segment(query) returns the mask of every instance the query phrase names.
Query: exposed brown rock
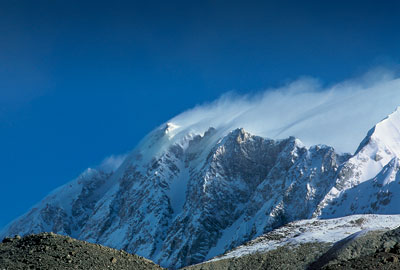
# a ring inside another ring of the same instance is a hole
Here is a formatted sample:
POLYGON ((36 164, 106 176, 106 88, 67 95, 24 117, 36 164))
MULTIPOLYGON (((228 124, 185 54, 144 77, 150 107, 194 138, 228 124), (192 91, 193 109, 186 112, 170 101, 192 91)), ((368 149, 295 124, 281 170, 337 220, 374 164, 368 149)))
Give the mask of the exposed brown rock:
POLYGON ((85 270, 106 269, 130 269, 134 270, 161 269, 161 267, 142 257, 130 254, 126 252, 82 241, 76 240, 66 236, 57 235, 52 233, 40 233, 42 234, 29 235, 22 238, 19 236, 12 238, 5 238, 0 245, 0 269, 14 270, 27 269, 48 270, 52 269, 56 270, 79 269, 85 270))

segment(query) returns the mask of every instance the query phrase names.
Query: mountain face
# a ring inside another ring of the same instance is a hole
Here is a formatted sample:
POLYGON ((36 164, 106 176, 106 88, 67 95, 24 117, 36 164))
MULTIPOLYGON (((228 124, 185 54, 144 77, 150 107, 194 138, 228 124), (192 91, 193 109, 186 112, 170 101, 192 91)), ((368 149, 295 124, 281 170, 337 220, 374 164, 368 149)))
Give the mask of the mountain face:
POLYGON ((366 137, 361 143, 354 156, 341 165, 334 187, 328 193, 320 204, 313 216, 330 217, 336 217, 353 214, 363 213, 394 214, 400 213, 400 192, 399 185, 400 181, 399 164, 398 158, 400 157, 400 109, 398 108, 395 112, 379 123, 369 131, 366 137))
POLYGON ((0 236, 36 233, 50 231, 128 251, 146 257, 165 267, 180 267, 204 261, 290 222, 302 219, 338 217, 351 214, 380 213, 399 213, 400 178, 398 158, 400 154, 400 112, 396 111, 373 128, 362 142, 354 155, 336 153, 332 147, 321 145, 306 147, 297 139, 292 137, 281 140, 272 140, 250 134, 241 128, 227 133, 212 128, 201 134, 184 131, 170 123, 150 133, 114 172, 105 172, 100 169, 89 169, 76 179, 54 191, 27 213, 7 226, 0 236))

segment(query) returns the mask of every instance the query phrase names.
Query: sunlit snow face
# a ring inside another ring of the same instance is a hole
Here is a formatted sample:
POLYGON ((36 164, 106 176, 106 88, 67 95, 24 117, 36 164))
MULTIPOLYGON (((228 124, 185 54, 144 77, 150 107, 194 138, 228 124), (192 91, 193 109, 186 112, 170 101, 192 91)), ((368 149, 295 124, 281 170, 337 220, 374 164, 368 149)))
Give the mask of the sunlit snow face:
POLYGON ((176 126, 175 132, 189 131, 203 133, 211 126, 228 132, 236 128, 241 127, 254 134, 275 139, 279 139, 294 136, 300 138, 306 145, 325 144, 333 146, 340 152, 354 152, 368 130, 385 117, 394 111, 400 104, 400 79, 387 72, 375 71, 366 74, 360 78, 339 83, 329 87, 322 87, 316 79, 300 79, 280 88, 267 90, 254 95, 240 96, 230 93, 209 104, 198 106, 175 117, 168 122, 176 126))

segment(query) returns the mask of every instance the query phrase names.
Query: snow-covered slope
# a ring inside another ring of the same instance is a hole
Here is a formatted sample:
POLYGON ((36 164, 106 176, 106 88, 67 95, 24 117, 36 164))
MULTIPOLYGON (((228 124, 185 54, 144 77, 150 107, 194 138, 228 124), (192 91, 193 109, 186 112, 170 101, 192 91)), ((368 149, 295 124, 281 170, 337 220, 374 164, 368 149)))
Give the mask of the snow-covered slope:
POLYGON ((55 190, 39 203, 32 208, 28 213, 20 217, 7 226, 1 233, 0 236, 4 237, 6 235, 19 234, 23 235, 35 232, 56 232, 74 237, 78 237, 82 226, 92 213, 94 207, 97 202, 104 194, 107 190, 110 183, 108 180, 113 173, 108 173, 89 168, 76 179, 55 190))
POLYGON ((264 253, 282 246, 295 246, 306 243, 322 242, 327 243, 335 243, 351 235, 365 231, 376 230, 380 230, 385 231, 399 227, 400 221, 400 215, 370 215, 355 215, 331 219, 318 219, 314 218, 292 222, 259 237, 243 245, 239 246, 223 255, 209 261, 214 261, 237 257, 255 253, 264 253))
POLYGON ((400 191, 394 183, 399 181, 397 175, 398 167, 398 159, 400 156, 400 110, 399 108, 393 113, 379 123, 369 131, 366 137, 361 143, 354 156, 342 165, 334 186, 328 193, 320 204, 313 216, 334 217, 359 213, 399 213, 400 207, 397 201, 391 201, 392 198, 396 198, 400 191))
POLYGON ((228 132, 211 128, 203 133, 169 123, 151 132, 131 153, 120 167, 111 173, 90 169, 75 180, 56 190, 28 212, 5 228, 0 236, 51 231, 137 253, 167 267, 179 267, 204 261, 288 223, 297 220, 324 217, 336 217, 351 214, 376 213, 400 213, 400 207, 397 201, 398 159, 400 152, 400 112, 397 111, 374 127, 360 145, 355 155, 339 154, 331 147, 322 145, 306 147, 298 139, 291 137, 281 140, 272 140, 250 134, 241 128, 228 132))

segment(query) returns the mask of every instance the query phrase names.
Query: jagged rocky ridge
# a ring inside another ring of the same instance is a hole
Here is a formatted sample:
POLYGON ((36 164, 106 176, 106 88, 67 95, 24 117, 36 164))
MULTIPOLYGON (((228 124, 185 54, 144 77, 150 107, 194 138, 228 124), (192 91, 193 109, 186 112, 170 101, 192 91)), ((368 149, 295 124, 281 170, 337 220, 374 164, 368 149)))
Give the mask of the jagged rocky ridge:
POLYGON ((292 221, 317 217, 327 218, 356 214, 374 213, 389 214, 399 213, 400 184, 398 158, 400 154, 400 112, 396 111, 374 127, 363 141, 354 155, 336 153, 332 147, 320 145, 307 148, 299 140, 292 137, 282 140, 272 140, 252 135, 240 128, 226 134, 222 131, 211 128, 203 134, 192 133, 170 124, 151 132, 127 158, 118 169, 110 173, 90 168, 75 180, 57 189, 27 213, 6 227, 0 236, 50 231, 132 252, 150 259, 166 267, 179 267, 196 263, 209 259, 245 242, 292 221))

